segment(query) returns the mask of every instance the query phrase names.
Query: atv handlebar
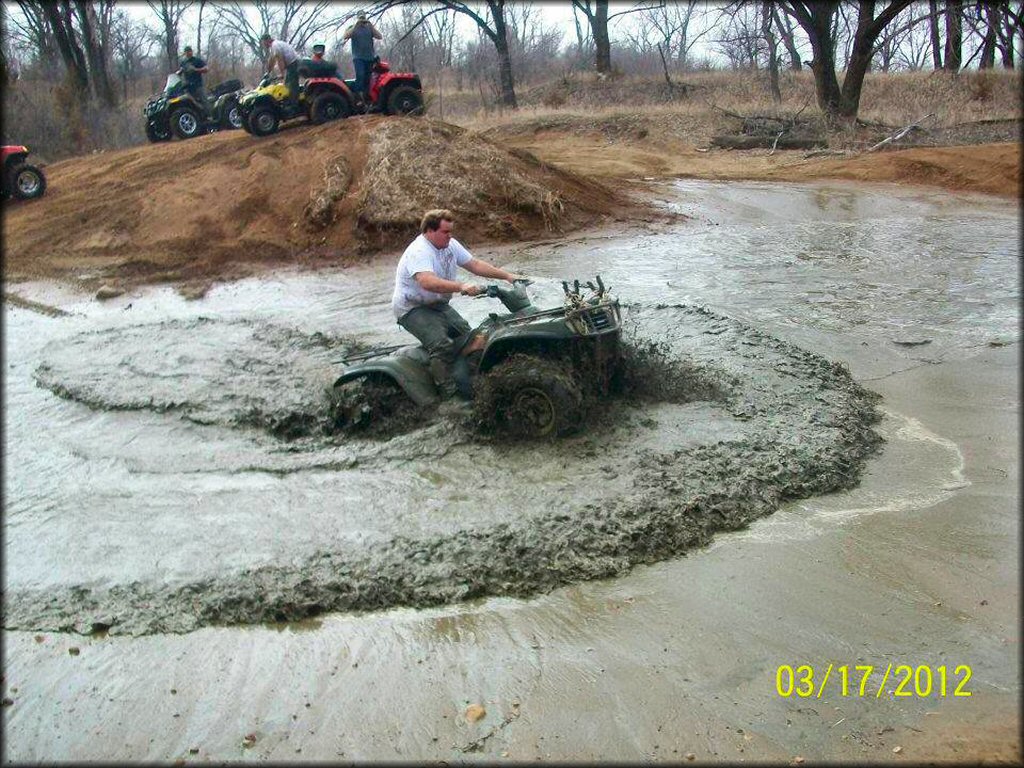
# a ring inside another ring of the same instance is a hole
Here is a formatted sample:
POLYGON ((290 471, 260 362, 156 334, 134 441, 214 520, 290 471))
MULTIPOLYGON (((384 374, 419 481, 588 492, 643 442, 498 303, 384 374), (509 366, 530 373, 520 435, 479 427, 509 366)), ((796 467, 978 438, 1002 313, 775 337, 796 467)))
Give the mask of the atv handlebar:
MULTIPOLYGON (((507 290, 495 284, 481 285, 481 292, 473 296, 474 299, 485 298, 500 298, 502 290, 507 290)), ((512 291, 522 290, 534 282, 528 278, 518 278, 512 281, 512 291)))

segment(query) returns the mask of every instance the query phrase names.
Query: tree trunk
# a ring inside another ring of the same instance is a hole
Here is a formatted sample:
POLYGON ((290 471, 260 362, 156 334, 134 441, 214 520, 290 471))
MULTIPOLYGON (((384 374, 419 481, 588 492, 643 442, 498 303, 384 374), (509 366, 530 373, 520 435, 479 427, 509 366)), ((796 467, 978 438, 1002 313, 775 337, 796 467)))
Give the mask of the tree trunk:
POLYGON ((945 16, 946 30, 946 41, 944 54, 946 70, 953 73, 959 72, 962 64, 962 0, 947 0, 945 16))
POLYGON ((86 56, 88 61, 93 90, 98 99, 110 108, 116 106, 117 101, 116 94, 107 69, 105 52, 100 48, 96 37, 97 21, 92 3, 85 0, 76 0, 78 14, 86 56))
POLYGON ((504 0, 488 0, 494 22, 495 34, 494 42, 498 58, 501 99, 504 105, 513 109, 517 109, 517 101, 515 92, 510 51, 508 41, 508 32, 504 14, 504 0))
POLYGON ((784 14, 780 15, 777 8, 773 2, 772 12, 774 20, 790 59, 790 69, 793 71, 802 71, 803 65, 799 52, 796 46, 792 27, 788 17, 784 14))
POLYGON ((610 40, 608 29, 608 0, 597 0, 592 25, 592 31, 595 44, 595 60, 597 72, 601 74, 611 74, 610 40))
POLYGON ((979 4, 979 11, 984 11, 986 24, 986 32, 983 43, 979 65, 979 69, 992 69, 995 65, 995 58, 998 28, 1001 23, 1000 9, 997 5, 979 4))
POLYGON ((773 22, 774 3, 770 0, 766 0, 762 4, 761 10, 762 14, 762 31, 768 50, 768 65, 770 90, 774 104, 781 103, 782 99, 779 81, 779 70, 776 39, 772 30, 773 22))
POLYGON ((939 13, 937 0, 929 0, 930 17, 929 22, 933 64, 933 68, 937 71, 943 68, 942 57, 942 48, 939 24, 939 13))
POLYGON ((200 0, 199 7, 197 27, 195 53, 196 56, 202 56, 202 35, 203 13, 206 2, 206 0, 200 0))
POLYGON ((874 21, 873 14, 874 0, 861 0, 858 15, 857 27, 853 42, 842 89, 840 113, 843 117, 853 118, 857 115, 864 79, 870 68, 873 55, 874 39, 871 35, 871 27, 874 21))
POLYGON ((822 2, 811 7, 807 25, 802 24, 811 44, 813 57, 811 67, 814 74, 818 107, 829 117, 838 116, 841 97, 841 92, 836 73, 835 40, 833 36, 832 20, 838 5, 834 0, 830 2, 822 2))
POLYGON ((43 3, 44 11, 68 74, 79 93, 87 93, 89 89, 88 71, 85 57, 75 38, 70 6, 68 0, 61 3, 43 3))

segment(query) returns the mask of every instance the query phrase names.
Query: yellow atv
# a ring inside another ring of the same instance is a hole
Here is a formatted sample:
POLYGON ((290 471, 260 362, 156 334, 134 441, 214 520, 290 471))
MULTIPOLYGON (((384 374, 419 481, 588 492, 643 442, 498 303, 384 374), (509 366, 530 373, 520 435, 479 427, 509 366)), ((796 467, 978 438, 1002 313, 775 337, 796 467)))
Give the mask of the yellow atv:
MULTIPOLYGON (((307 69, 311 76, 300 85, 298 99, 294 102, 288 99, 288 88, 280 79, 265 75, 256 89, 244 93, 239 100, 239 107, 243 128, 254 135, 263 136, 275 133, 283 121, 305 116, 314 124, 347 117, 353 114, 355 99, 347 84, 337 76, 336 66, 330 64, 329 68, 307 69)), ((300 73, 305 69, 300 65, 300 73)))

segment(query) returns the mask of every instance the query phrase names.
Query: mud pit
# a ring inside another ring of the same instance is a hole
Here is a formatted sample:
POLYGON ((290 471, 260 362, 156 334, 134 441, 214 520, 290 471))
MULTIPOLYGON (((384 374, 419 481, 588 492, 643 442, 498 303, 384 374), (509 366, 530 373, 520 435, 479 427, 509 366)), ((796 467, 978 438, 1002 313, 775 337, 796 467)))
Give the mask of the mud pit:
MULTIPOLYGON (((527 600, 496 598, 421 609, 325 615, 320 620, 132 638, 11 631, 5 634, 6 751, 11 760, 358 760, 674 760, 692 752, 697 760, 892 760, 897 745, 907 760, 1019 759, 1019 367, 1019 213, 1015 205, 965 196, 842 185, 750 185, 685 183, 664 187, 664 202, 695 217, 683 227, 596 233, 479 255, 541 278, 541 304, 557 297, 554 278, 598 271, 661 334, 665 317, 704 322, 670 305, 701 305, 833 360, 848 361, 856 379, 884 396, 876 429, 887 441, 853 490, 791 502, 739 532, 718 534, 709 546, 610 579, 582 582, 527 600), (774 686, 778 664, 842 662, 972 665, 972 699, 843 697, 833 687, 815 702, 778 696, 774 686), (480 703, 485 718, 469 723, 466 706, 480 703)), ((386 509, 415 536, 428 520, 440 528, 475 515, 474 529, 499 526, 519 510, 603 502, 664 468, 631 464, 579 478, 570 473, 622 434, 648 456, 713 442, 711 434, 681 431, 694 422, 750 430, 715 399, 656 405, 650 426, 634 409, 554 460, 476 444, 441 421, 420 431, 418 441, 376 443, 390 469, 367 471, 330 463, 354 446, 279 440, 264 426, 225 426, 245 409, 227 399, 215 409, 223 422, 198 425, 178 412, 95 410, 36 385, 40 364, 69 364, 56 353, 77 338, 105 369, 114 366, 108 340, 152 378, 133 326, 199 329, 192 340, 220 379, 231 370, 219 357, 302 360, 330 354, 315 333, 387 344, 403 340, 386 306, 392 272, 358 269, 310 275, 282 274, 216 288, 197 303, 168 290, 150 290, 102 304, 48 283, 16 286, 34 304, 5 306, 5 584, 10 594, 66 595, 75 584, 94 597, 116 586, 200 583, 267 564, 296 568, 345 539, 356 549, 387 533, 373 512, 386 509), (355 502, 380 493, 365 512, 355 502), (391 508, 411 493, 421 502, 391 508), (68 314, 40 313, 47 304, 68 314)), ((70 384, 85 385, 90 359, 60 369, 70 384)), ((672 343, 711 351, 727 331, 672 343)), ((164 361, 163 340, 150 339, 145 349, 164 361)), ((490 308, 462 301, 471 321, 490 308)), ((193 382, 189 402, 212 402, 193 382)), ((316 363, 300 376, 312 392, 316 363)))
POLYGON ((41 386, 102 413, 146 411, 244 435, 229 452, 119 451, 111 460, 130 462, 132 473, 190 476, 177 498, 143 516, 128 514, 139 500, 116 489, 81 507, 78 536, 59 585, 9 585, 6 620, 8 628, 143 633, 188 631, 204 625, 292 620, 329 611, 427 605, 484 595, 528 595, 566 583, 621 573, 636 563, 656 561, 707 543, 715 531, 737 529, 774 510, 782 500, 850 487, 879 438, 868 427, 876 419, 873 396, 853 382, 844 368, 698 306, 638 304, 626 307, 626 324, 653 354, 634 359, 632 402, 607 406, 584 435, 552 443, 507 445, 480 437, 470 424, 433 417, 421 428, 385 440, 355 440, 332 434, 326 389, 338 369, 330 363, 355 343, 260 322, 195 318, 87 332, 46 345, 34 376, 41 386), (116 540, 117 550, 145 552, 156 530, 163 552, 154 564, 102 557, 116 540), (241 486, 205 499, 206 480, 227 475, 241 486), (312 517, 300 499, 309 482, 318 484, 322 507, 312 517), (278 513, 276 520, 262 522, 268 509, 278 513))

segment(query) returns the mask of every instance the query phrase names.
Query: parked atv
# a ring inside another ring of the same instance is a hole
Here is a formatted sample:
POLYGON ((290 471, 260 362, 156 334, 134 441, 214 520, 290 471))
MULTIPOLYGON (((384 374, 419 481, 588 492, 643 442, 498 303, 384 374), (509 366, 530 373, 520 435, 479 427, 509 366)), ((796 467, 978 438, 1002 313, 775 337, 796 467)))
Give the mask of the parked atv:
POLYGON ((354 96, 346 83, 337 76, 337 66, 330 62, 320 62, 321 67, 314 70, 302 66, 313 61, 304 59, 300 66, 300 72, 308 72, 312 75, 300 83, 298 99, 294 102, 288 99, 288 88, 280 78, 265 75, 256 88, 245 93, 238 99, 243 128, 256 136, 265 136, 277 132, 281 122, 299 117, 306 117, 314 124, 347 117, 353 114, 354 96))
MULTIPOLYGON (((424 101, 419 76, 413 73, 397 73, 391 72, 389 63, 376 56, 371 71, 369 86, 369 103, 362 106, 364 111, 395 115, 418 115, 424 112, 424 101)), ((355 88, 355 79, 345 81, 351 90, 355 88)))
POLYGON ((30 151, 24 145, 0 146, 0 157, 2 157, 3 167, 2 189, 5 197, 11 196, 24 200, 39 198, 44 194, 46 187, 46 179, 42 169, 25 161, 30 151))
MULTIPOLYGON (((550 437, 571 432, 580 427, 587 398, 608 393, 619 365, 621 320, 619 305, 597 276, 597 285, 587 282, 588 294, 584 295, 577 280, 572 288, 563 282, 565 301, 561 306, 543 311, 532 304, 524 289, 530 281, 516 281, 511 288, 488 285, 481 297, 499 298, 510 314, 492 314, 465 337, 456 341, 457 357, 453 372, 459 393, 474 400, 474 414, 478 422, 520 437, 550 437)), ((429 371, 429 356, 423 346, 391 346, 350 355, 340 361, 345 366, 333 386, 336 422, 344 428, 370 424, 376 418, 386 418, 409 401, 422 408, 436 404, 441 398, 429 371)))
POLYGON ((193 95, 187 91, 179 70, 168 75, 164 91, 149 100, 143 110, 146 121, 145 132, 151 142, 169 141, 173 136, 183 139, 192 138, 218 129, 225 130, 241 128, 242 124, 238 104, 238 99, 242 89, 242 81, 235 79, 226 81, 213 88, 210 92, 206 112, 193 95))

